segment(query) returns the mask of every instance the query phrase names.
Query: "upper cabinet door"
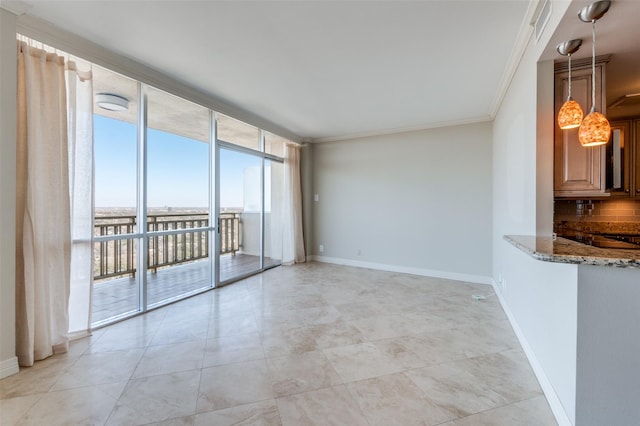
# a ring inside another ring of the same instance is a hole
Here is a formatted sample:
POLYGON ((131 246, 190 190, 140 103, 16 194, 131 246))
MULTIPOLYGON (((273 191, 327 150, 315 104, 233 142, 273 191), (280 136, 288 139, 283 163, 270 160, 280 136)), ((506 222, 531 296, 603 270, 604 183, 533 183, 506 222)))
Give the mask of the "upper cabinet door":
POLYGON ((640 119, 634 121, 635 127, 633 134, 632 145, 631 144, 633 154, 635 159, 635 163, 631 169, 632 174, 634 174, 635 178, 635 185, 632 189, 636 199, 640 199, 640 119))
MULTIPOLYGON (((556 121, 555 125, 554 152, 554 192, 556 197, 596 197, 606 196, 605 165, 606 146, 583 148, 578 139, 578 129, 560 130, 556 121)), ((586 116, 590 111, 592 100, 591 94, 592 90, 591 67, 580 64, 572 68, 572 96, 581 106, 586 116)), ((555 82, 555 118, 568 95, 568 70, 559 63, 556 67, 555 82)), ((603 82, 605 77, 604 62, 600 61, 596 63, 596 110, 605 113, 602 100, 606 98, 603 82)))

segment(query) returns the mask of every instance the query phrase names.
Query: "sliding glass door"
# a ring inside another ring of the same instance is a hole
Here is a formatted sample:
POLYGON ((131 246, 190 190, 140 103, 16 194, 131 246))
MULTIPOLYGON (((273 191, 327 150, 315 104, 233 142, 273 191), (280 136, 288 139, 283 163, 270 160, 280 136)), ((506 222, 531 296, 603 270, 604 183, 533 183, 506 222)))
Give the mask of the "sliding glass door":
POLYGON ((236 280, 282 263, 283 140, 247 124, 152 87, 95 66, 95 94, 107 94, 120 100, 122 105, 111 110, 98 103, 94 106, 95 150, 95 193, 94 280, 91 324, 94 328, 236 280))
POLYGON ((212 114, 209 109, 103 69, 95 67, 97 91, 112 93, 127 102, 126 107, 110 110, 96 103, 94 118, 95 188, 94 277, 91 322, 94 327, 147 310, 213 287, 215 281, 212 259, 215 223, 212 219, 213 181, 212 114))
POLYGON ((219 257, 219 281, 224 282, 259 271, 262 267, 262 161, 260 157, 233 149, 221 148, 219 152, 219 176, 220 192, 219 225, 220 244, 219 257))
POLYGON ((146 172, 146 303, 151 307, 177 299, 212 286, 211 264, 209 253, 209 198, 210 192, 209 163, 210 115, 208 109, 154 88, 148 87, 147 92, 146 172))
POLYGON ((218 227, 219 231, 219 282, 223 284, 268 268, 280 265, 282 257, 282 215, 283 165, 281 160, 271 155, 219 141, 219 165, 218 169, 219 197, 218 227))
POLYGON ((91 322, 94 326, 140 312, 140 283, 137 263, 141 232, 137 221, 138 159, 138 85, 136 81, 96 66, 93 71, 94 75, 94 88, 96 92, 115 92, 129 100, 128 108, 124 110, 107 109, 94 104, 94 250, 91 322))

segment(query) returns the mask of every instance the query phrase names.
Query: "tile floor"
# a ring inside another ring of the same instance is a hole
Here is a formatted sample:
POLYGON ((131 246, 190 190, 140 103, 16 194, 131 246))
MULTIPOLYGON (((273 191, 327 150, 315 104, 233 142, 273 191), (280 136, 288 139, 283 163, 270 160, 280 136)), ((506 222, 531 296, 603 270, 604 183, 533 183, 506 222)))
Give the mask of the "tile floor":
POLYGON ((552 425, 556 423, 523 352, 490 286, 325 264, 311 263, 289 267, 282 267, 117 324, 94 331, 93 336, 73 342, 69 353, 44 360, 0 382, 0 424, 5 425, 378 425, 552 425), (472 294, 485 294, 486 300, 473 300, 472 294))

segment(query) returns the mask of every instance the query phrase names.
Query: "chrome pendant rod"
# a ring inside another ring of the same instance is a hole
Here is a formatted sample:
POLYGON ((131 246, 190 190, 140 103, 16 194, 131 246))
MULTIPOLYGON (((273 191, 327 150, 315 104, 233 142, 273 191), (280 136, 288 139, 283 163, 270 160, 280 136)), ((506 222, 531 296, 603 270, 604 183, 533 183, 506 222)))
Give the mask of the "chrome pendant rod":
POLYGON ((556 49, 558 53, 564 56, 568 56, 569 60, 569 64, 568 77, 569 81, 568 90, 568 96, 567 101, 572 99, 571 95, 572 93, 572 79, 571 74, 572 70, 571 55, 579 50, 582 43, 582 39, 575 39, 563 42, 557 45, 556 49))

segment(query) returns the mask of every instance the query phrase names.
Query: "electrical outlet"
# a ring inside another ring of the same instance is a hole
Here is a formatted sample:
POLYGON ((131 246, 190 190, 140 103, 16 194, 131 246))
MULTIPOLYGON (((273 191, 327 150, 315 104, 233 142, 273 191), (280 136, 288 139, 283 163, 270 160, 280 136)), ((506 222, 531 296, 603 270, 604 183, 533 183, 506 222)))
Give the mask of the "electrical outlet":
POLYGON ((357 249, 357 254, 356 252, 357 256, 361 256, 362 252, 361 249, 357 249))
POLYGON ((499 289, 503 292, 504 292, 504 281, 503 277, 501 273, 499 273, 497 277, 497 284, 499 289))
POLYGON ((319 194, 314 194, 314 201, 317 202, 319 201, 319 194))
POLYGON ((324 252, 324 245, 319 245, 319 251, 320 253, 324 252))

